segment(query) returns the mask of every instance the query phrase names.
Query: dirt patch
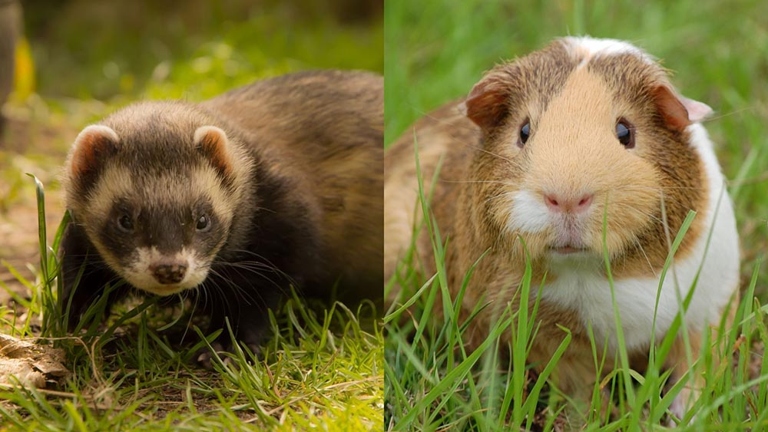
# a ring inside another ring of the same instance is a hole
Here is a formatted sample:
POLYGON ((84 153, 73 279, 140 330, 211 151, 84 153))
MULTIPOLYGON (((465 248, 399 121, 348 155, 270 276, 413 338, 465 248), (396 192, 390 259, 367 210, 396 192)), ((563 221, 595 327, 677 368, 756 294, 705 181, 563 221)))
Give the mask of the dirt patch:
POLYGON ((0 334, 0 386, 13 386, 20 385, 24 387, 46 388, 49 382, 54 384, 69 374, 69 370, 63 365, 65 358, 63 351, 49 346, 36 344, 30 341, 22 340, 6 335, 0 334))
POLYGON ((35 183, 27 174, 31 173, 40 179, 45 186, 46 221, 48 243, 52 241, 64 212, 63 197, 58 182, 58 176, 66 155, 67 142, 74 138, 76 131, 63 127, 56 127, 21 117, 9 117, 0 149, 0 304, 8 304, 11 291, 25 297, 29 296, 28 290, 14 272, 31 283, 35 282, 36 272, 39 262, 38 214, 35 183))

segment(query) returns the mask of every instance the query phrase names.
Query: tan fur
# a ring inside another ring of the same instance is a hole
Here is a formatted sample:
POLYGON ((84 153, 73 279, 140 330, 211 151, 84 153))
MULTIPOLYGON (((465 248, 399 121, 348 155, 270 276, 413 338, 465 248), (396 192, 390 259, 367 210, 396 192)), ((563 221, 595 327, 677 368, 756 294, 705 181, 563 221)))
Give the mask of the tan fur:
POLYGON ((202 126, 195 131, 193 140, 202 150, 208 157, 212 165, 225 177, 232 177, 234 168, 237 163, 233 158, 228 148, 228 144, 226 134, 223 130, 213 126, 202 126))
MULTIPOLYGON (((372 294, 379 286, 382 276, 383 246, 383 230, 381 218, 370 215, 383 215, 383 151, 380 139, 383 129, 383 79, 373 74, 358 73, 346 75, 332 84, 342 93, 359 93, 358 106, 335 106, 333 100, 322 101, 309 99, 306 94, 286 93, 278 86, 254 87, 260 94, 258 102, 235 93, 226 94, 204 103, 204 107, 221 113, 245 129, 252 130, 255 137, 265 145, 262 149, 269 169, 283 177, 291 178, 297 199, 314 204, 312 216, 323 229, 321 233, 324 244, 332 251, 334 267, 330 272, 342 274, 351 286, 365 287, 372 294), (321 142, 312 145, 320 136, 330 140, 338 149, 331 154, 321 142), (294 116, 285 106, 304 111, 300 117, 294 116), (361 124, 366 126, 368 135, 360 135, 361 124), (318 123, 317 119, 333 119, 333 123, 318 123)), ((328 80, 327 76, 308 76, 301 78, 307 82, 328 80)))
POLYGON ((470 160, 474 143, 480 138, 480 132, 458 109, 458 102, 453 102, 422 119, 390 149, 385 160, 384 204, 384 233, 385 241, 384 264, 385 280, 389 280, 395 273, 397 266, 410 246, 414 227, 419 228, 419 235, 416 241, 417 260, 427 266, 424 270, 429 274, 434 271, 434 262, 431 256, 431 243, 425 229, 421 229, 422 214, 420 204, 417 200, 418 188, 412 143, 425 143, 418 149, 425 196, 434 195, 430 205, 444 218, 446 226, 453 223, 455 201, 445 199, 453 190, 461 187, 461 176, 470 160), (437 188, 431 183, 441 160, 440 179, 456 179, 446 187, 439 180, 437 188))
MULTIPOLYGON (((89 221, 103 221, 108 217, 113 197, 135 197, 139 200, 147 201, 155 199, 167 203, 184 203, 193 201, 196 197, 189 194, 188 191, 202 191, 211 198, 214 211, 219 217, 224 225, 229 227, 232 221, 232 215, 235 210, 236 202, 226 197, 226 193, 221 187, 212 168, 200 169, 195 177, 191 178, 192 185, 186 180, 171 175, 155 178, 155 188, 148 190, 135 187, 132 180, 131 172, 126 167, 112 166, 104 172, 102 179, 86 200, 77 200, 75 205, 71 207, 76 213, 88 215, 83 221, 83 226, 103 259, 114 268, 122 267, 116 257, 100 242, 98 232, 101 227, 97 224, 89 221)), ((210 265, 212 256, 196 256, 195 264, 206 268, 210 265)), ((214 253, 223 245, 219 244, 214 253)))
POLYGON ((178 293, 186 289, 193 288, 201 284, 207 275, 209 263, 205 262, 205 257, 201 257, 197 251, 184 248, 173 256, 169 257, 161 253, 156 247, 150 248, 137 248, 138 259, 132 265, 124 268, 129 280, 147 291, 160 296, 166 296, 178 293), (163 260, 168 260, 186 265, 188 269, 184 279, 177 284, 162 284, 157 282, 148 270, 154 263, 163 260))
MULTIPOLYGON (((606 247, 610 255, 616 258, 626 247, 626 243, 651 223, 645 214, 653 212, 659 198, 658 179, 649 163, 639 157, 627 157, 627 151, 619 145, 609 146, 605 144, 615 140, 614 129, 615 119, 626 114, 630 107, 613 112, 612 95, 598 77, 583 69, 578 69, 570 77, 559 96, 553 99, 536 127, 542 132, 526 161, 528 170, 522 181, 526 186, 543 194, 557 189, 563 197, 576 197, 587 191, 595 193, 594 204, 596 208, 586 228, 589 232, 588 246, 599 251, 602 246, 603 218, 604 210, 608 210, 606 247), (591 125, 603 125, 597 129, 591 125), (589 174, 583 171, 589 166, 589 174)), ((554 234, 546 232, 539 235, 526 235, 525 240, 529 251, 534 258, 544 253, 554 234)), ((515 142, 516 129, 509 129, 500 137, 499 142, 515 142)), ((637 259, 632 264, 642 267, 638 273, 648 272, 649 263, 637 259)), ((502 167, 492 174, 495 181, 503 182, 505 175, 502 167)), ((501 153, 501 157, 514 158, 519 149, 509 145, 509 153, 501 153)), ((521 245, 515 248, 516 260, 524 260, 524 252, 521 245)), ((508 220, 497 220, 498 226, 505 226, 508 220)), ((643 137, 639 137, 638 147, 644 148, 643 137)), ((503 215, 503 209, 499 208, 494 214, 503 215)), ((508 202, 501 200, 500 205, 507 206, 508 202)), ((656 258, 663 261, 666 253, 656 258)), ((625 267, 621 271, 632 272, 625 267)), ((522 233, 511 233, 514 237, 522 233)))
MULTIPOLYGON (((599 254, 603 247, 603 215, 607 218, 606 244, 614 280, 657 276, 665 262, 671 245, 689 209, 699 213, 675 257, 682 260, 690 253, 693 242, 703 234, 708 191, 702 161, 688 148, 685 111, 660 67, 634 54, 587 58, 588 50, 573 49, 558 41, 540 51, 493 69, 476 85, 465 102, 466 117, 461 116, 453 102, 423 118, 400 138, 386 155, 385 168, 385 279, 397 275, 397 268, 411 244, 413 228, 422 226, 413 148, 416 144, 427 196, 433 194, 430 206, 443 240, 450 239, 446 257, 448 286, 455 297, 467 271, 477 263, 461 306, 464 319, 479 305, 489 305, 473 319, 465 336, 466 345, 475 347, 484 340, 503 307, 520 308, 517 292, 525 266, 526 253, 520 238, 524 240, 534 268, 533 288, 558 278, 559 268, 552 266, 546 256, 556 234, 550 229, 530 234, 509 229, 514 193, 526 188, 543 197, 552 190, 570 199, 594 193, 593 212, 581 227, 587 248, 599 254), (618 118, 630 119, 636 128, 635 148, 627 150, 617 141, 615 129, 618 118), (531 136, 522 149, 517 145, 521 127, 530 118, 531 136), (441 163, 438 182, 430 181, 441 163)), ((574 336, 553 379, 561 390, 577 398, 588 398, 597 376, 587 330, 575 311, 542 301, 538 315, 541 327, 527 360, 541 370, 566 335, 558 326, 569 328, 574 336)), ((415 241, 415 255, 428 277, 435 271, 431 244, 423 228, 415 241)), ((669 360, 685 369, 677 350, 669 360)), ((642 357, 642 350, 628 353, 633 357, 642 357)), ((699 343, 695 332, 690 335, 693 344, 699 343)), ((398 291, 387 300, 396 301, 398 291)), ((605 271, 600 262, 596 271, 605 271)))
POLYGON ((87 127, 80 133, 76 139, 69 157, 67 174, 64 180, 69 181, 73 179, 82 177, 86 172, 90 170, 96 165, 100 163, 98 153, 102 151, 109 146, 115 146, 119 144, 119 138, 112 128, 100 125, 92 125, 87 127))
POLYGON ((250 218, 256 211, 269 212, 273 209, 259 207, 260 179, 253 176, 261 169, 282 186, 288 195, 284 205, 301 213, 310 225, 301 227, 311 233, 313 246, 322 250, 319 268, 310 270, 318 275, 315 285, 331 288, 339 279, 350 298, 380 298, 383 252, 382 203, 383 151, 383 80, 374 74, 359 72, 326 71, 296 74, 258 82, 198 104, 178 102, 150 102, 131 105, 82 132, 70 153, 64 178, 67 204, 77 224, 83 227, 100 253, 114 270, 121 266, 100 242, 98 235, 118 197, 149 207, 162 208, 168 203, 177 203, 177 209, 198 201, 199 196, 208 196, 227 233, 227 249, 233 251, 240 250, 249 241, 250 218), (120 147, 140 143, 142 155, 127 157, 120 147))

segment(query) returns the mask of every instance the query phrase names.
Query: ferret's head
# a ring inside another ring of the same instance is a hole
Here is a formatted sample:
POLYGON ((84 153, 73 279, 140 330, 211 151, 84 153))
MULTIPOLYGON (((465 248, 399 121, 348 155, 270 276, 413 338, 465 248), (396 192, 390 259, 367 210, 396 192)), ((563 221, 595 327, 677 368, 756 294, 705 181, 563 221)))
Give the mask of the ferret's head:
POLYGON ((77 137, 68 157, 64 179, 67 206, 75 223, 81 226, 105 263, 134 287, 159 295, 170 295, 199 285, 206 279, 212 262, 228 238, 236 206, 240 206, 249 173, 247 157, 207 115, 184 103, 138 103, 115 113, 99 124, 86 127, 77 137))
POLYGON ((532 256, 565 264, 586 259, 600 259, 605 248, 612 260, 630 267, 643 268, 663 262, 668 250, 667 238, 674 238, 689 210, 706 210, 706 179, 700 155, 691 139, 696 124, 712 111, 707 105, 681 97, 672 87, 664 70, 644 52, 624 42, 586 38, 566 38, 556 41, 542 50, 491 70, 473 89, 465 102, 466 115, 483 130, 484 141, 472 164, 473 179, 481 191, 475 202, 476 220, 484 220, 494 227, 494 238, 523 238, 532 256))

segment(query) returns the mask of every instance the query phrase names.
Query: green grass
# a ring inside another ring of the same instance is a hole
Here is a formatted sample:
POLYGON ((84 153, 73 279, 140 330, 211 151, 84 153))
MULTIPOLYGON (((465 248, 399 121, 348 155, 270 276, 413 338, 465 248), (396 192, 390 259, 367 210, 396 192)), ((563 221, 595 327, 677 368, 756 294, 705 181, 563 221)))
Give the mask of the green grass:
MULTIPOLYGON (((382 359, 383 338, 375 306, 366 303, 353 311, 338 302, 328 307, 293 296, 272 317, 273 337, 266 346, 263 358, 257 359, 240 349, 216 359, 213 372, 194 366, 194 355, 207 342, 179 344, 177 334, 187 324, 176 311, 156 306, 157 298, 151 298, 114 315, 106 330, 93 328, 83 334, 69 335, 62 324, 67 321, 57 306, 59 266, 56 251, 61 235, 61 227, 50 246, 46 242, 45 214, 43 184, 36 180, 38 193, 41 259, 39 281, 20 280, 31 290, 29 298, 15 297, 25 311, 26 321, 4 322, 5 331, 16 337, 40 337, 37 341, 63 350, 71 374, 51 390, 0 386, 0 410, 2 425, 12 430, 246 430, 291 430, 322 426, 327 430, 372 430, 380 426, 383 383, 382 359), (37 318, 42 321, 42 333, 30 321, 37 318)), ((195 326, 188 331, 204 336, 195 326)))
MULTIPOLYGON (((143 95, 147 86, 152 87, 163 81, 189 86, 189 94, 207 97, 217 93, 222 88, 231 88, 257 76, 270 76, 305 68, 328 68, 381 70, 383 66, 383 29, 381 20, 340 26, 330 14, 328 6, 339 1, 293 0, 289 2, 263 0, 257 4, 243 0, 208 1, 192 0, 177 4, 160 4, 151 1, 115 0, 105 3, 98 0, 84 0, 66 7, 26 10, 34 57, 38 66, 38 80, 41 93, 56 97, 92 98, 110 100, 118 96, 134 98, 143 95)), ((180 97, 181 93, 176 90, 170 93, 160 93, 161 97, 180 97)))
MULTIPOLYGON (((581 34, 629 40, 662 60, 663 64, 674 72, 673 81, 684 95, 711 105, 716 113, 706 124, 716 146, 734 200, 742 246, 742 297, 734 330, 723 335, 727 352, 735 352, 734 368, 716 364, 708 350, 692 373, 706 372, 711 378, 694 410, 700 414, 693 420, 687 418, 675 430, 757 430, 768 427, 768 361, 763 360, 760 344, 768 340, 763 304, 768 298, 768 266, 760 264, 768 247, 768 85, 765 74, 768 69, 768 3, 750 0, 723 3, 716 1, 517 2, 493 1, 388 2, 385 11, 386 143, 392 143, 413 121, 444 103, 467 94, 475 82, 495 64, 541 48, 555 37, 581 34)), ((478 351, 466 352, 460 336, 467 323, 457 313, 463 290, 454 298, 448 297, 444 269, 444 238, 427 224, 432 235, 437 267, 436 275, 419 275, 417 267, 404 269, 403 278, 389 283, 405 285, 406 307, 390 310, 386 320, 385 428, 393 430, 561 430, 557 413, 568 405, 544 383, 550 366, 556 367, 556 357, 539 377, 525 367, 524 356, 536 316, 523 310, 504 310, 478 351), (514 336, 511 346, 500 345, 497 335, 508 327, 514 336), (510 352, 510 362, 500 361, 497 352, 510 352), (434 319, 438 307, 446 319, 434 319)), ((599 383, 613 390, 617 401, 613 418, 607 419, 591 413, 585 430, 661 430, 666 409, 679 387, 660 397, 666 376, 652 368, 643 376, 627 369, 625 355, 618 355, 616 380, 599 383), (639 382, 629 386, 630 378, 639 382)), ((669 338, 654 353, 654 362, 660 365, 668 349, 669 338)), ((517 295, 532 296, 539 287, 523 282, 517 295)), ((596 390, 593 409, 601 404, 596 390)), ((593 352, 597 362, 602 353, 593 352)))
MULTIPOLYGON (((56 307, 58 264, 55 251, 62 235, 58 224, 45 223, 45 203, 55 216, 61 196, 57 175, 75 131, 134 100, 177 98, 201 100, 256 79, 310 68, 383 69, 383 32, 381 21, 366 25, 338 25, 321 9, 296 13, 301 3, 236 14, 251 2, 228 1, 206 12, 198 2, 174 16, 148 15, 138 22, 120 19, 120 12, 75 14, 71 11, 47 28, 47 38, 32 38, 41 93, 24 104, 11 107, 21 126, 32 132, 27 155, 0 149, 0 178, 9 180, 11 195, 0 197, 0 211, 10 214, 36 200, 41 220, 38 233, 41 261, 27 263, 35 272, 31 278, 20 267, 11 269, 27 291, 13 294, 13 304, 0 305, 0 332, 23 338, 41 337, 40 342, 63 350, 71 374, 41 390, 0 386, 0 430, 308 430, 351 431, 380 429, 383 403, 383 333, 378 315, 370 304, 351 309, 341 304, 326 305, 292 296, 272 316, 273 337, 265 345, 263 358, 256 359, 241 350, 215 363, 213 372, 201 369, 192 362, 198 347, 197 329, 191 326, 183 344, 178 335, 186 329, 186 318, 178 308, 168 309, 150 302, 129 303, 116 311, 106 326, 76 336, 65 333, 62 318, 56 307), (47 194, 24 172, 46 179, 47 194)), ((127 7, 147 8, 155 13, 154 2, 127 2, 127 7)))

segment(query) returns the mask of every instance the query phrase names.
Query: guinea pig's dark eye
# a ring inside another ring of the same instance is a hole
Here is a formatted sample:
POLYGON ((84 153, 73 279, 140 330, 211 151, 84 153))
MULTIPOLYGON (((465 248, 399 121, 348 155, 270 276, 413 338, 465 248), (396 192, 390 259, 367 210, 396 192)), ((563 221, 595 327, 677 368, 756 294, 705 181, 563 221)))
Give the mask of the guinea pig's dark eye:
POLYGON ((209 231, 211 227, 211 223, 210 219, 207 215, 203 214, 198 217, 197 221, 196 226, 197 231, 201 232, 205 232, 209 231))
POLYGON ((133 220, 131 216, 127 214, 123 214, 118 217, 117 222, 118 229, 126 233, 131 233, 134 229, 134 224, 133 220))
POLYGON ((634 148, 635 144, 634 130, 634 126, 629 123, 629 122, 622 118, 618 122, 616 126, 616 134, 619 141, 625 148, 629 149, 634 148))
POLYGON ((529 138, 530 134, 530 121, 526 119, 524 123, 521 127, 519 133, 519 137, 518 146, 522 148, 529 138))

